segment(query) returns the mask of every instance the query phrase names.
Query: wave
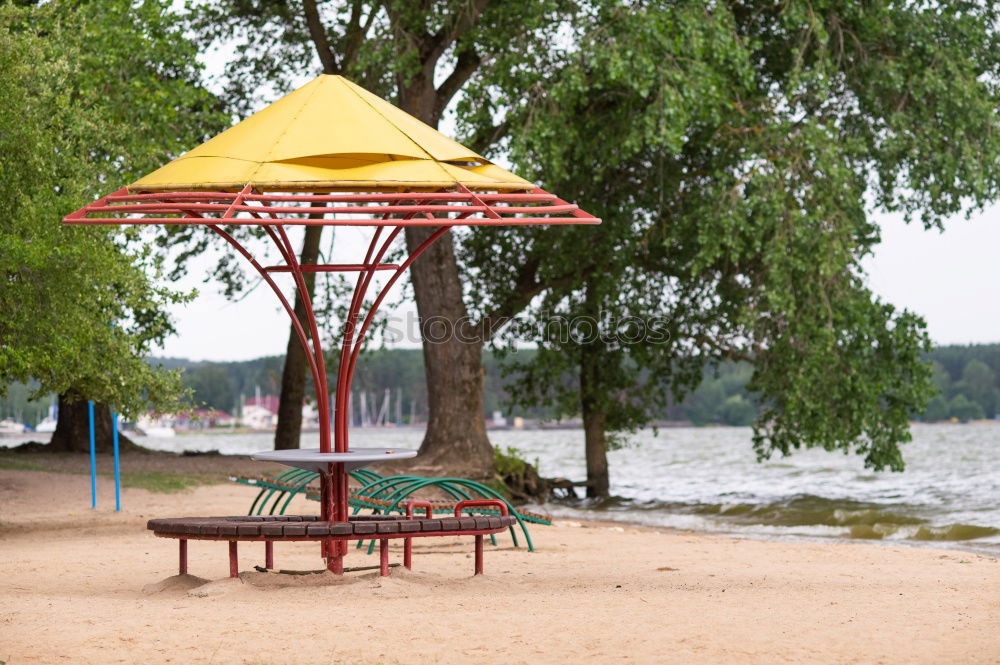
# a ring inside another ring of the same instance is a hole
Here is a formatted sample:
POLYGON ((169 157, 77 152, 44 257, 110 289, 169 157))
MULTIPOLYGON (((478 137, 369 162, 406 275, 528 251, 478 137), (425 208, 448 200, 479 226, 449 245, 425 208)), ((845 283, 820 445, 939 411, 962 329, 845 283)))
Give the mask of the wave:
POLYGON ((643 502, 617 497, 598 502, 582 502, 573 504, 575 515, 600 518, 602 514, 653 525, 720 531, 755 533, 772 536, 786 534, 871 540, 966 541, 1000 536, 1000 528, 962 523, 931 524, 931 520, 916 515, 917 509, 903 504, 882 504, 845 499, 834 499, 812 495, 798 495, 777 501, 756 503, 747 500, 715 503, 643 502))

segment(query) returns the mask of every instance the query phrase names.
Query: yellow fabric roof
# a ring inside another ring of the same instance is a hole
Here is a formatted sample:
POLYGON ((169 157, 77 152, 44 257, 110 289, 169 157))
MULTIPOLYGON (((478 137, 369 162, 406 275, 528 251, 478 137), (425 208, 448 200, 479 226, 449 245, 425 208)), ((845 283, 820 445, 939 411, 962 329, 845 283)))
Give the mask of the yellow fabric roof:
POLYGON ((452 187, 459 183, 476 190, 527 190, 535 185, 505 170, 382 99, 340 76, 321 75, 288 95, 129 186, 130 191, 240 190, 248 183, 263 191, 398 190, 422 190, 452 187))

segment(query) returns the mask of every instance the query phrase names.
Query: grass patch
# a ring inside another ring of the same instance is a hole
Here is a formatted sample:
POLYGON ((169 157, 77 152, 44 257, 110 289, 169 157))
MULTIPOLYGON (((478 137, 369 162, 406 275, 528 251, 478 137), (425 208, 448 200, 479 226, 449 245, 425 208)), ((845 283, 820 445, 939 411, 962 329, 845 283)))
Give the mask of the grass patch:
POLYGON ((0 469, 6 470, 23 471, 44 471, 48 469, 38 464, 21 460, 10 458, 0 458, 0 469))
MULTIPOLYGON (((121 476, 122 487, 136 488, 158 493, 176 493, 195 487, 223 482, 225 478, 219 473, 183 473, 163 471, 122 471, 121 476)), ((89 475, 89 468, 85 470, 48 467, 35 462, 27 461, 11 456, 0 456, 0 470, 64 473, 78 475, 89 475)), ((113 473, 102 471, 97 474, 105 479, 113 479, 113 473)))
MULTIPOLYGON (((177 493, 195 487, 219 482, 219 478, 212 474, 190 474, 155 471, 147 472, 122 472, 121 477, 122 486, 128 488, 136 488, 158 493, 177 493)), ((113 474, 100 474, 111 478, 113 474)))

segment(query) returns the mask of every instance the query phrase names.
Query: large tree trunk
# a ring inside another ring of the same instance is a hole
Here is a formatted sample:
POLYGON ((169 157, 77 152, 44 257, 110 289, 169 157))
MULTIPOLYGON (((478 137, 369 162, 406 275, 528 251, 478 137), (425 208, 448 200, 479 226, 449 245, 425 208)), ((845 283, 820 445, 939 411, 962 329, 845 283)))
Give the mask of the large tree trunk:
POLYGON ((597 395, 599 388, 599 355, 585 348, 582 356, 580 380, 582 413, 585 437, 585 450, 587 474, 587 496, 593 498, 603 498, 609 496, 609 477, 607 453, 606 424, 606 414, 600 406, 600 401, 597 395))
MULTIPOLYGON (((291 449, 300 447, 302 412, 309 368, 306 353, 301 344, 293 326, 290 322, 290 331, 283 371, 277 423, 274 444, 275 449, 291 449)), ((315 264, 318 258, 323 226, 307 226, 299 260, 301 264, 315 264)), ((301 294, 296 288, 295 295, 294 312, 308 335, 309 327, 305 321, 305 311, 301 294)), ((311 301, 315 292, 315 273, 305 273, 303 277, 311 301)))
MULTIPOLYGON (((56 428, 53 434, 48 450, 63 452, 89 452, 89 419, 88 402, 72 390, 58 395, 58 415, 56 428)), ((94 410, 95 451, 108 454, 113 451, 113 435, 110 409, 108 405, 95 402, 94 410)), ((138 448, 130 439, 119 433, 119 449, 138 448)))
MULTIPOLYGON (((580 346, 580 398, 585 437, 585 450, 587 473, 587 496, 593 498, 603 498, 609 496, 609 476, 607 454, 607 416, 603 403, 600 371, 602 358, 600 346, 602 342, 598 339, 580 346)), ((585 299, 584 312, 596 324, 600 312, 597 294, 588 286, 585 299)))
MULTIPOLYGON (((410 271, 418 313, 422 320, 423 346, 429 415, 427 427, 416 464, 422 467, 435 467, 450 475, 459 475, 480 479, 492 479, 495 465, 493 449, 486 434, 483 409, 484 373, 481 354, 484 341, 472 338, 472 331, 464 301, 452 235, 449 231, 431 245, 411 266, 410 271)), ((439 118, 431 71, 411 77, 407 86, 400 86, 400 104, 404 110, 432 126, 437 126, 439 118)), ((406 230, 406 246, 411 253, 435 230, 408 226, 406 230)))
MULTIPOLYGON (((417 462, 421 466, 438 467, 450 475, 460 475, 480 479, 492 478, 494 470, 493 450, 486 435, 483 409, 484 371, 481 358, 482 341, 473 338, 462 295, 451 234, 445 234, 411 265, 411 273, 418 311, 422 321, 423 349, 427 387, 429 419, 417 462)), ((434 230, 410 227, 405 231, 409 251, 414 249, 434 230)))

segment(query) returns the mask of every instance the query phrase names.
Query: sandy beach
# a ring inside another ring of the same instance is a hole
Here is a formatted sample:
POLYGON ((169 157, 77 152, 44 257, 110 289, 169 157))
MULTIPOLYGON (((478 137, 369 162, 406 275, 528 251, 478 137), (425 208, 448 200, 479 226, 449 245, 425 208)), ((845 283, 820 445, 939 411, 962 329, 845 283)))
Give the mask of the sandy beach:
MULTIPOLYGON (((370 574, 291 576, 254 572, 253 565, 263 563, 262 545, 241 545, 240 580, 228 580, 226 550, 223 543, 191 542, 190 576, 176 578, 177 543, 149 535, 144 524, 151 517, 242 514, 250 503, 251 490, 231 484, 211 484, 171 494, 125 489, 123 514, 114 514, 111 482, 102 477, 98 511, 89 510, 89 477, 79 474, 2 470, 0 474, 0 553, 6 569, 0 580, 0 660, 12 665, 35 663, 206 663, 271 664, 354 663, 814 663, 1000 663, 1000 561, 965 551, 862 544, 759 541, 603 523, 566 521, 533 529, 537 553, 513 548, 507 535, 486 553, 486 576, 472 578, 472 538, 416 541, 413 572, 396 567, 389 579, 370 574)), ((276 566, 311 570, 321 565, 315 544, 276 545, 276 566)), ((347 566, 376 563, 353 548, 347 566)), ((316 505, 303 502, 294 509, 311 514, 316 505)), ((401 561, 401 547, 396 546, 391 561, 401 561)))

